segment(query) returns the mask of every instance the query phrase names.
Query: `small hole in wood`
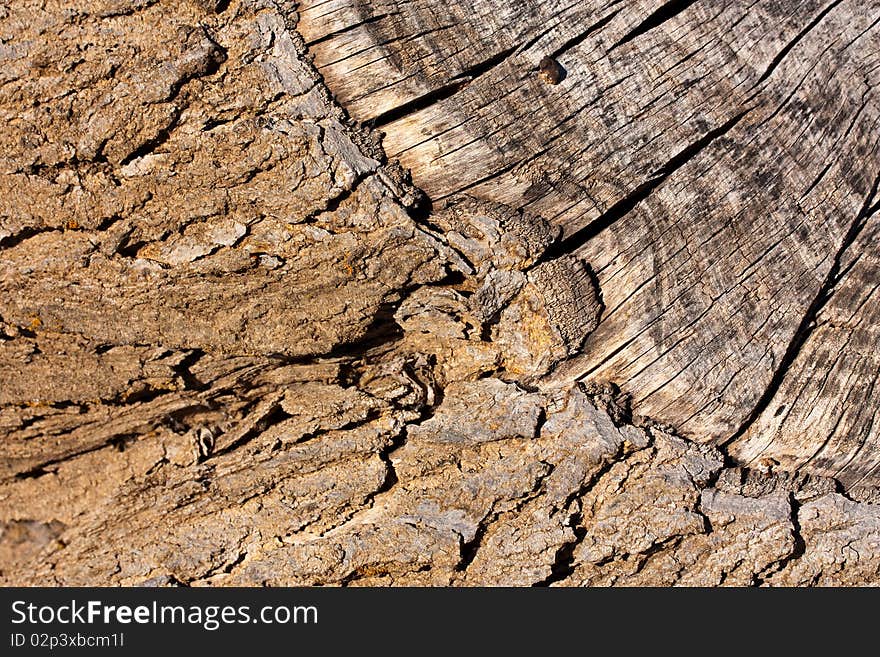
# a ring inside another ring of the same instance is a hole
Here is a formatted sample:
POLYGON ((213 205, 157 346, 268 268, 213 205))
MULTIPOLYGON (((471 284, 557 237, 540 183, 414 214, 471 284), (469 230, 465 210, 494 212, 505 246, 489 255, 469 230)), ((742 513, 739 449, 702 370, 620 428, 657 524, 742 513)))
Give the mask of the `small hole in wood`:
POLYGON ((566 70, 556 60, 549 56, 544 56, 539 63, 538 75, 540 79, 549 84, 555 85, 564 80, 567 74, 566 70))

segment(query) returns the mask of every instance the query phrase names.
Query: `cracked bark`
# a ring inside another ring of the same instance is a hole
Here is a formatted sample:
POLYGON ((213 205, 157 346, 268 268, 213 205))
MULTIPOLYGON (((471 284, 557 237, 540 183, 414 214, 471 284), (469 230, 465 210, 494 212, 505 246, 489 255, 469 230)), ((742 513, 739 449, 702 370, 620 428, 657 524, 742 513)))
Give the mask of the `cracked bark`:
POLYGON ((272 585, 799 585, 876 583, 880 577, 880 498, 877 494, 877 258, 878 109, 874 97, 880 3, 667 2, 581 3, 504 2, 452 3, 439 15, 429 2, 303 2, 297 11, 271 0, 225 2, 21 3, 0 11, 0 109, 7 124, 0 180, 0 577, 5 584, 272 585), (565 71, 549 84, 537 72, 548 53, 565 71))
POLYGON ((465 3, 452 3, 442 20, 453 18, 458 30, 423 35, 418 30, 438 24, 428 3, 344 1, 334 4, 333 19, 325 20, 321 3, 304 3, 300 30, 315 37, 352 19, 394 13, 314 47, 315 63, 332 90, 356 119, 367 119, 429 94, 480 61, 501 58, 477 80, 383 125, 385 150, 412 169, 414 180, 438 204, 460 192, 542 216, 564 233, 553 254, 574 253, 592 265, 607 312, 578 355, 561 364, 549 381, 614 382, 632 396, 638 411, 694 440, 728 445, 731 453, 754 465, 764 457, 784 466, 839 478, 847 487, 872 485, 879 467, 870 447, 878 441, 874 379, 876 326, 866 298, 851 299, 856 288, 872 292, 877 271, 858 236, 873 226, 873 187, 878 171, 876 51, 880 5, 813 1, 792 7, 771 3, 672 2, 578 3, 486 2, 476 15, 465 3), (823 331, 828 353, 799 352, 815 328, 839 304, 842 312, 857 309, 856 330, 823 331), (811 391, 791 375, 806 377, 818 359, 832 359, 842 349, 825 384, 811 391), (546 85, 536 71, 549 52, 567 73, 561 84, 546 85), (828 414, 815 423, 816 408, 828 414), (781 408, 782 421, 770 421, 781 408))

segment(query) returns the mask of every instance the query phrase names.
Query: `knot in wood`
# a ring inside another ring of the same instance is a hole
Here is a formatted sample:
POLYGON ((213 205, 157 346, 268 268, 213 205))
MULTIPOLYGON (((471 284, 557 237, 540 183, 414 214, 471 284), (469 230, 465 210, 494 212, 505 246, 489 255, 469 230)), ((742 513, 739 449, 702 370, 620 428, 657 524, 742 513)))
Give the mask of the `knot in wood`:
POLYGON ((539 70, 538 75, 540 79, 549 84, 555 85, 562 81, 565 75, 565 70, 556 60, 549 56, 544 56, 539 63, 539 70))

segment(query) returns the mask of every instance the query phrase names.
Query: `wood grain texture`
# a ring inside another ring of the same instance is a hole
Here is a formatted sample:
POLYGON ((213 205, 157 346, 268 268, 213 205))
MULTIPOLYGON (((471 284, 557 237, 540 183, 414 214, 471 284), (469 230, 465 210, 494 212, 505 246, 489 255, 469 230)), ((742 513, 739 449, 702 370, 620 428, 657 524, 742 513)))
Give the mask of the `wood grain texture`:
POLYGON ((0 339, 0 584, 73 585, 860 585, 880 583, 880 489, 874 482, 878 206, 873 96, 873 5, 796 3, 721 4, 478 2, 475 7, 420 2, 359 7, 334 1, 301 8, 279 0, 19 0, 0 11, 0 339), (414 139, 412 152, 439 160, 413 170, 433 195, 433 208, 381 147, 379 133, 350 120, 314 67, 301 29, 316 55, 342 59, 321 68, 339 96, 395 139, 414 139), (642 414, 648 410, 680 423, 696 441, 642 414), (424 120, 446 116, 451 142, 424 120), (338 78, 358 56, 368 74, 338 78), (839 473, 840 481, 796 469, 839 473))
POLYGON ((354 118, 380 126, 389 158, 399 158, 437 205, 460 192, 532 212, 561 227, 566 237, 556 252, 575 252, 594 268, 607 311, 579 355, 558 367, 549 380, 613 381, 632 394, 636 411, 673 425, 692 438, 728 444, 732 453, 754 463, 766 455, 789 467, 838 476, 845 482, 876 481, 875 458, 880 432, 875 418, 876 320, 866 301, 880 275, 866 239, 877 211, 880 140, 880 3, 840 0, 787 3, 764 1, 477 2, 382 1, 303 2, 300 26, 324 80, 354 118), (550 55, 565 71, 559 84, 549 84, 539 76, 540 61, 550 55), (846 327, 833 329, 842 313, 846 327))

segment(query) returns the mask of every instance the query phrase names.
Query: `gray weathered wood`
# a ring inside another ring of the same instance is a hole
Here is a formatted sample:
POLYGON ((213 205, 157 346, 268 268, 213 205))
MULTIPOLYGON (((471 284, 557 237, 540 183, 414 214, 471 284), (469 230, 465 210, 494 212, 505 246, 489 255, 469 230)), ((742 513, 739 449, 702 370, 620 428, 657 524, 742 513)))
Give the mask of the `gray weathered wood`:
POLYGON ((754 463, 764 455, 790 467, 837 476, 848 482, 873 481, 880 427, 874 420, 877 330, 870 303, 859 306, 880 276, 865 235, 880 198, 880 105, 877 101, 880 48, 880 3, 851 0, 784 3, 770 1, 468 2, 398 1, 310 0, 303 4, 301 26, 327 85, 356 119, 380 124, 388 156, 399 158, 436 203, 460 191, 539 214, 563 229, 568 238, 561 248, 585 258, 596 272, 606 311, 580 356, 560 366, 550 380, 612 381, 632 394, 636 411, 671 424, 692 438, 731 444, 731 452, 754 463), (566 71, 560 84, 547 84, 538 73, 540 60, 552 55, 566 71), (854 311, 857 331, 813 327, 854 311))
POLYGON ((271 0, 20 0, 0 11, 0 303, 0 583, 35 585, 835 585, 880 583, 880 489, 876 485, 876 209, 876 4, 660 2, 476 2, 288 3, 271 0), (393 158, 400 157, 434 202, 429 205, 393 158), (387 131, 385 137, 348 119, 346 111, 387 131))

